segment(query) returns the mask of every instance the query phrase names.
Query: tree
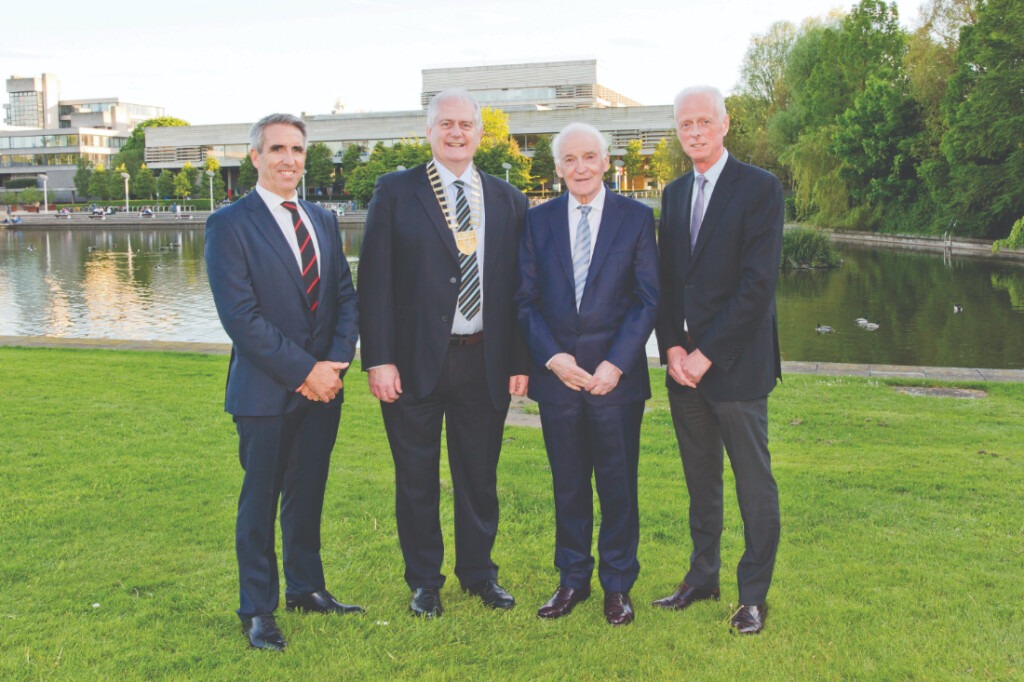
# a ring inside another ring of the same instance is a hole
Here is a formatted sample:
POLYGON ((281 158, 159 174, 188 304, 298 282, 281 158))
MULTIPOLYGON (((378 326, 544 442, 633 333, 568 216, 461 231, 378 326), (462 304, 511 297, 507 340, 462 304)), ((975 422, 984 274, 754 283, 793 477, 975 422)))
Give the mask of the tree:
POLYGON ((398 166, 410 168, 428 161, 432 155, 429 144, 416 140, 404 140, 396 143, 391 147, 387 147, 381 141, 376 144, 367 163, 354 169, 346 180, 345 190, 359 201, 364 203, 370 201, 377 178, 386 173, 396 170, 398 166))
POLYGON ((238 187, 244 193, 255 187, 258 181, 258 172, 253 163, 250 156, 247 153, 242 160, 239 169, 238 187))
POLYGON ((205 185, 202 191, 196 196, 202 196, 209 199, 210 189, 210 177, 206 173, 211 171, 215 174, 212 176, 213 198, 215 203, 222 201, 227 197, 226 185, 222 174, 220 171, 221 167, 219 161, 214 156, 207 156, 204 162, 203 172, 201 177, 205 185))
POLYGON ((145 129, 152 127, 188 127, 189 123, 178 118, 164 116, 149 119, 138 124, 132 131, 128 139, 117 154, 111 161, 111 167, 116 167, 120 165, 124 165, 128 173, 134 178, 145 161, 145 129))
POLYGON ((190 173, 184 168, 173 176, 173 194, 180 199, 184 199, 190 197, 195 188, 195 183, 190 177, 190 173))
POLYGON ((532 183, 530 175, 531 160, 522 154, 516 141, 510 137, 507 114, 499 109, 485 107, 481 110, 483 121, 483 133, 480 144, 474 157, 474 163, 479 170, 504 179, 506 170, 502 164, 508 163, 511 167, 508 171, 509 182, 521 190, 528 189, 532 183))
POLYGON ((126 168, 123 164, 119 166, 113 166, 107 178, 107 199, 123 199, 125 194, 124 185, 124 179, 120 174, 127 172, 126 168))
POLYGON ((977 22, 961 29, 956 74, 949 85, 943 104, 948 128, 940 144, 949 166, 949 184, 944 196, 960 232, 971 236, 997 238, 1006 237, 1015 221, 1024 213, 1024 118, 1024 105, 1021 94, 1024 81, 1024 6, 1018 0, 988 0, 978 11, 977 22))
POLYGON ((80 197, 86 197, 90 195, 89 188, 93 165, 87 158, 79 157, 76 162, 77 169, 74 178, 74 184, 77 192, 80 197))
POLYGON ((105 200, 109 198, 109 174, 102 164, 97 164, 93 169, 90 176, 88 190, 87 194, 92 198, 101 200, 105 200))
POLYGON ((22 189, 19 193, 19 202, 24 206, 40 204, 43 198, 41 191, 34 187, 29 187, 22 189))
POLYGON ((132 188, 132 196, 136 198, 145 199, 153 198, 156 187, 155 177, 151 171, 144 163, 133 177, 132 188))
POLYGON ((552 137, 548 135, 539 135, 534 145, 534 150, 531 167, 531 175, 535 184, 540 186, 542 190, 546 187, 550 188, 555 180, 555 165, 551 145, 552 137))
POLYGON ((635 180, 643 174, 644 159, 641 154, 642 148, 642 140, 638 139, 632 139, 627 142, 625 149, 625 153, 622 158, 623 164, 623 168, 626 173, 628 184, 623 190, 636 190, 635 180))
POLYGON ((307 185, 312 189, 328 190, 332 187, 334 173, 333 152, 324 142, 317 142, 308 146, 305 165, 307 185))
MULTIPOLYGON (((201 180, 205 179, 200 169, 195 167, 189 162, 184 162, 181 172, 186 176, 187 187, 190 189, 185 196, 200 195, 203 185, 201 180)), ((178 182, 176 175, 175 181, 178 182)))
POLYGON ((677 136, 673 134, 660 140, 650 160, 650 168, 652 176, 662 185, 667 183, 683 174, 690 166, 689 162, 683 151, 677 136))
POLYGON ((174 173, 168 169, 163 169, 157 179, 157 190, 158 198, 166 199, 175 195, 175 184, 174 173))
POLYGON ((361 158, 364 150, 360 145, 352 144, 345 149, 342 159, 340 173, 336 179, 336 183, 340 188, 345 189, 349 176, 361 163, 361 158))

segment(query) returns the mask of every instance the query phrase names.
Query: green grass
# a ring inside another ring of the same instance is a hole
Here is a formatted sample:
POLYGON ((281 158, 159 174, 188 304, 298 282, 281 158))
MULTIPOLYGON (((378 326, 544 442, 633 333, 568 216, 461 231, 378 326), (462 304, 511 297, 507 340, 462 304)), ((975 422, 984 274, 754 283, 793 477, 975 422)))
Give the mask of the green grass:
MULTIPOLYGON (((659 370, 652 372, 657 387, 644 424, 641 463, 641 576, 633 592, 638 618, 629 628, 612 628, 602 620, 600 591, 565 620, 545 623, 534 615, 556 586, 550 479, 539 429, 508 428, 499 474, 502 522, 495 553, 501 580, 520 603, 511 613, 491 612, 459 590, 446 557, 445 616, 432 623, 410 618, 394 521, 392 465, 379 414, 360 373, 351 373, 324 511, 324 556, 329 588, 342 599, 367 606, 364 618, 278 613, 290 646, 284 655, 247 650, 236 615, 237 591, 233 535, 235 507, 241 477, 232 422, 221 410, 226 356, 4 348, 0 358, 0 680, 208 679, 530 679, 771 680, 1020 679, 1024 672, 1024 526, 1020 496, 1024 489, 1023 384, 959 384, 989 391, 983 400, 914 397, 897 393, 888 381, 789 375, 770 399, 771 441, 781 495, 783 531, 767 629, 759 638, 731 636, 727 621, 736 598, 734 572, 743 537, 729 479, 721 603, 701 603, 682 613, 656 613, 647 602, 670 592, 684 573, 689 550, 685 491, 659 370)), ((445 495, 441 518, 451 547, 451 497, 445 495)))

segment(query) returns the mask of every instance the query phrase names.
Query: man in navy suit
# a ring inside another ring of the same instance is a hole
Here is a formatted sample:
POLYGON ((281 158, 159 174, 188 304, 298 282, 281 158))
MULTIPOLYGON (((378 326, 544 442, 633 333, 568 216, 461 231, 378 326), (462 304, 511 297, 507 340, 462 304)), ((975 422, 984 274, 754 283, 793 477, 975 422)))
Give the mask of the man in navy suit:
POLYGON ((516 296, 519 323, 534 362, 529 383, 529 397, 539 402, 544 439, 553 477, 556 523, 555 565, 560 569, 560 584, 552 598, 537 612, 541 618, 560 618, 590 596, 594 559, 591 553, 593 522, 591 476, 595 477, 601 508, 598 578, 605 593, 604 612, 609 624, 626 625, 634 618, 629 592, 638 574, 637 548, 639 537, 637 482, 640 431, 645 401, 651 396, 645 345, 654 327, 658 300, 658 261, 652 210, 638 202, 607 191, 602 179, 609 166, 607 142, 598 129, 574 122, 557 135, 551 144, 557 173, 565 182, 569 193, 530 210, 520 250, 521 286, 516 296))
POLYGON ((464 90, 448 90, 435 95, 428 108, 426 133, 433 153, 430 163, 379 177, 369 206, 359 268, 360 311, 362 324, 362 362, 372 394, 378 398, 395 465, 397 530, 405 564, 405 581, 414 594, 409 609, 418 617, 440 617, 444 548, 439 516, 439 469, 442 423, 445 429, 455 511, 455 573, 463 588, 491 608, 512 609, 515 600, 497 581, 498 567, 490 557, 498 529, 497 467, 510 395, 526 394, 526 351, 516 327, 512 298, 518 278, 518 245, 528 205, 526 197, 510 184, 477 170, 472 161, 482 134, 482 115, 478 103, 464 90))
POLYGON ((737 494, 744 527, 745 551, 738 565, 739 605, 730 622, 740 635, 761 632, 767 611, 766 599, 773 572, 780 531, 779 501, 768 449, 767 397, 781 375, 775 296, 780 263, 785 204, 781 184, 773 174, 735 160, 723 147, 730 123, 721 93, 712 87, 701 86, 685 89, 675 99, 674 112, 677 134, 695 169, 665 187, 659 235, 662 303, 656 328, 662 362, 667 364, 668 396, 690 498, 689 523, 693 546, 688 573, 674 594, 653 603, 660 608, 683 609, 698 601, 719 599, 720 542, 723 524, 723 450, 727 452, 735 476, 737 494))
POLYGON ((238 506, 236 544, 240 581, 240 618, 251 647, 281 651, 287 645, 272 615, 279 601, 279 582, 275 543, 275 519, 280 498, 287 608, 323 613, 363 612, 361 607, 341 604, 327 591, 320 554, 320 526, 325 486, 338 428, 343 397, 341 376, 353 357, 358 332, 356 296, 335 217, 325 209, 298 199, 295 190, 302 177, 306 151, 306 126, 301 119, 285 114, 272 114, 255 123, 250 132, 250 156, 259 173, 257 189, 239 201, 214 213, 207 221, 205 251, 209 282, 222 324, 233 344, 227 383, 225 409, 233 415, 239 437, 239 458, 245 473, 238 506))

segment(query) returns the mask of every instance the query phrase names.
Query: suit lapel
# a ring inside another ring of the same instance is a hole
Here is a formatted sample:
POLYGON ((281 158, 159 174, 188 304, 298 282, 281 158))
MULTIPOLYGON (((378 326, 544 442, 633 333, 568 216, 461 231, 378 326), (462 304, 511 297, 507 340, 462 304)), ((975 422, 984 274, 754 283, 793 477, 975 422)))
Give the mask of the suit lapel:
POLYGON ((572 246, 570 238, 570 228, 568 220, 568 194, 563 194, 550 202, 551 206, 549 221, 556 256, 563 269, 570 286, 574 288, 574 271, 572 259, 572 246))
POLYGON ((326 283, 337 279, 331 274, 330 269, 333 265, 333 259, 329 246, 331 242, 328 227, 323 221, 318 213, 305 201, 299 201, 304 211, 311 221, 319 249, 319 263, 320 281, 318 300, 322 307, 324 297, 330 293, 326 283))
MULTIPOLYGON (((708 240, 713 236, 714 230, 724 213, 736 190, 735 181, 737 177, 737 167, 734 158, 730 155, 716 184, 703 218, 691 259, 695 261, 699 258, 708 240)), ((689 183, 692 189, 692 175, 689 183)))
POLYGON ((605 201, 597 237, 588 271, 588 286, 602 265, 619 230, 623 216, 621 201, 620 197, 606 190, 605 201))
MULTIPOLYGON (((484 284, 496 277, 501 269, 497 267, 497 262, 504 250, 503 242, 508 231, 504 217, 512 214, 512 207, 507 204, 504 194, 498 190, 497 180, 485 173, 480 172, 484 203, 483 207, 484 215, 484 257, 483 280, 484 284)), ((490 287, 485 287, 485 291, 490 287)))
POLYGON ((425 166, 421 166, 416 169, 419 175, 418 181, 419 185, 416 192, 417 196, 429 218, 431 223, 453 258, 458 262, 458 252, 455 240, 447 221, 430 184, 427 175, 425 166))
POLYGON ((280 227, 264 201, 254 189, 248 196, 249 200, 248 208, 252 221, 258 232, 267 242, 272 251, 280 258, 286 272, 290 273, 290 278, 300 291, 305 292, 300 270, 296 263, 294 253, 281 231, 280 227))

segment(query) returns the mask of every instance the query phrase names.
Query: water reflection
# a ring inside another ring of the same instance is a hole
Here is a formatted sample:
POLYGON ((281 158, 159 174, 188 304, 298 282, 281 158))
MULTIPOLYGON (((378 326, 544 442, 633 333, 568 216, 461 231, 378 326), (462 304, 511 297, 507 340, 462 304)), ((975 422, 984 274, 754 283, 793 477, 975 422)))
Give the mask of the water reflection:
MULTIPOLYGON (((985 260, 953 259, 945 263, 941 256, 905 252, 868 250, 843 246, 844 267, 832 271, 787 273, 781 278, 778 291, 781 345, 784 359, 793 360, 1024 369, 1024 267, 985 260), (880 324, 872 333, 856 324, 858 316, 880 324), (814 330, 819 323, 834 327, 834 334, 819 335, 814 330), (953 314, 953 303, 963 305, 963 313, 953 314)), ((203 229, 192 230, 0 232, 0 335, 45 335, 62 337, 227 342, 216 315, 208 287, 203 256, 203 229)), ((343 248, 351 261, 359 252, 362 230, 343 230, 343 248)))

